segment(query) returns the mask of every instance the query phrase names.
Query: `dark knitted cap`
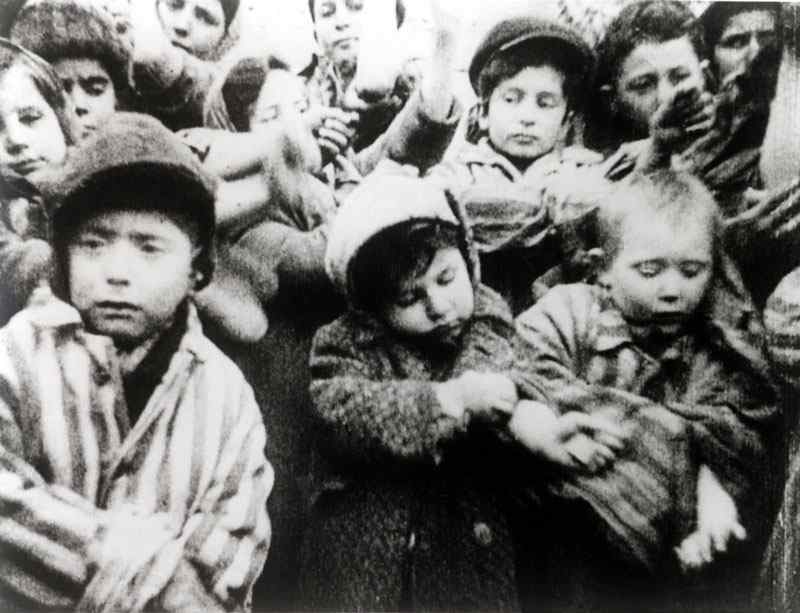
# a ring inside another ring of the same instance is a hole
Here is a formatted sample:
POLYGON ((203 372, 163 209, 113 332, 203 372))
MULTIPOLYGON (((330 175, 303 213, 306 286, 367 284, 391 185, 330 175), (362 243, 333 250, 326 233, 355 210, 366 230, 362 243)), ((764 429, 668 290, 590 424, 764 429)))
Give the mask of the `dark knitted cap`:
POLYGON ((195 222, 199 230, 199 241, 208 261, 201 266, 209 278, 213 265, 211 258, 215 224, 215 182, 200 165, 190 151, 177 137, 154 118, 141 114, 120 112, 115 114, 91 136, 82 142, 73 150, 64 166, 62 178, 48 195, 56 205, 52 220, 54 243, 61 245, 70 232, 65 229, 71 228, 110 201, 121 200, 126 203, 137 203, 129 197, 138 193, 144 196, 138 205, 152 210, 178 214, 195 222))
POLYGON ((130 55, 127 47, 115 28, 111 18, 106 12, 91 5, 77 0, 34 0, 27 3, 17 15, 10 34, 12 40, 51 63, 68 58, 85 58, 97 60, 109 74, 117 92, 126 91, 130 86, 130 55))
POLYGON ((577 32, 554 21, 534 16, 517 16, 500 21, 482 39, 470 63, 468 74, 474 91, 478 94, 480 73, 485 66, 500 53, 518 45, 536 40, 550 40, 564 48, 565 52, 573 54, 574 65, 583 73, 590 76, 594 61, 594 55, 590 47, 577 32))

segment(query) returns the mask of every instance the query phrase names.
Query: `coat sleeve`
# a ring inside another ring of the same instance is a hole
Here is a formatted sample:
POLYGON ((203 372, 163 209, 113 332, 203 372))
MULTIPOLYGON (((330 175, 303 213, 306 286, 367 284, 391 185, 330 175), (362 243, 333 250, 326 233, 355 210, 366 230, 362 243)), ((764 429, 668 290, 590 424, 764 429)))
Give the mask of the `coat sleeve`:
POLYGON ((358 347, 353 338, 354 330, 341 319, 319 330, 313 342, 311 357, 312 382, 310 389, 316 412, 337 453, 366 466, 373 462, 388 462, 394 467, 439 461, 441 444, 451 439, 463 428, 461 422, 441 414, 433 382, 428 380, 394 379, 388 367, 382 368, 377 357, 358 347))
POLYGON ((390 159, 401 164, 408 164, 418 167, 423 173, 441 160, 451 141, 457 127, 461 112, 454 98, 450 116, 443 121, 438 121, 428 116, 425 111, 424 102, 419 91, 415 90, 384 133, 373 144, 356 154, 355 165, 364 177, 371 172, 382 159, 390 159))
MULTIPOLYGON (((271 537, 271 529, 266 503, 274 481, 274 472, 264 455, 266 440, 265 428, 251 389, 243 380, 240 385, 238 413, 233 411, 232 427, 226 438, 215 469, 214 477, 197 514, 190 519, 183 533, 190 533, 184 549, 183 559, 191 563, 207 594, 212 596, 228 610, 240 611, 249 609, 253 583, 260 573, 266 559, 271 537)), ((172 593, 185 580, 194 585, 192 573, 179 573, 176 586, 172 586, 172 593)))

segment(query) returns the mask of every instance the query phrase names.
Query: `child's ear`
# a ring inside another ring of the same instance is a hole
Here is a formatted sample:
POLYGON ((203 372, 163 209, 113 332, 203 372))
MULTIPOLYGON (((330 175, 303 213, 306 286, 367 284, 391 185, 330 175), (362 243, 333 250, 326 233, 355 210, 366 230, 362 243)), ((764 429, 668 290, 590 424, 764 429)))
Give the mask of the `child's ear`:
POLYGON ((203 287, 205 279, 205 274, 199 264, 199 262, 203 249, 199 247, 193 247, 190 274, 191 288, 190 292, 193 293, 203 287))
POLYGON ((607 109, 612 113, 616 114, 616 98, 614 94, 614 87, 610 84, 604 84, 599 89, 600 100, 601 108, 607 109))

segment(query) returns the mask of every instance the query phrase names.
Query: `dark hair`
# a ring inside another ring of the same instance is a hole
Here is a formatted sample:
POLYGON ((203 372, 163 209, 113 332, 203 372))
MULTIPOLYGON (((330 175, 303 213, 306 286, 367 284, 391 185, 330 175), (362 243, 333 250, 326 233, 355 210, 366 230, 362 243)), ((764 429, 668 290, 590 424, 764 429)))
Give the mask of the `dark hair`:
POLYGON ((238 61, 227 74, 221 90, 222 96, 230 119, 237 132, 245 132, 250 130, 250 119, 253 107, 257 101, 270 70, 281 70, 290 71, 289 65, 273 55, 263 59, 252 57, 248 57, 238 61))
POLYGON ((104 11, 74 0, 66 1, 40 0, 25 5, 20 12, 11 30, 11 39, 51 63, 68 58, 83 58, 92 59, 100 63, 107 72, 114 86, 118 110, 126 110, 131 104, 133 95, 130 73, 130 51, 117 31, 112 20, 104 11))
POLYGON ((622 229, 626 218, 635 211, 644 210, 660 218, 665 217, 677 227, 693 222, 702 221, 711 225, 714 253, 722 235, 721 214, 713 195, 698 178, 689 173, 668 169, 646 174, 637 173, 628 181, 618 184, 605 198, 599 207, 595 231, 597 244, 604 252, 604 265, 609 266, 618 254, 622 245, 622 229))
MULTIPOLYGON (((405 16, 405 9, 404 0, 396 0, 396 19, 398 28, 403 24, 405 16)), ((311 16, 312 22, 316 23, 316 17, 314 8, 314 4, 315 0, 308 0, 310 16, 311 16)))
POLYGON ((597 49, 598 59, 598 68, 595 81, 599 85, 612 85, 616 82, 623 62, 636 47, 644 43, 660 43, 688 36, 699 59, 706 58, 706 53, 702 30, 694 15, 685 3, 678 0, 645 0, 626 6, 610 24, 597 49))
POLYGON ((585 85, 586 70, 582 63, 582 59, 577 57, 570 45, 557 39, 535 39, 521 43, 495 55, 481 70, 478 76, 478 92, 483 104, 487 106, 492 93, 499 84, 513 77, 526 68, 530 67, 551 66, 560 72, 564 77, 563 89, 568 108, 573 109, 581 100, 579 93, 585 85))
POLYGON ((20 63, 26 67, 35 86, 46 102, 53 109, 67 145, 75 144, 77 131, 75 119, 60 80, 50 65, 41 58, 6 39, 0 38, 0 77, 15 64, 20 63))
POLYGON ((438 220, 412 220, 388 227, 370 238, 357 251, 350 265, 348 274, 352 300, 358 307, 376 314, 397 297, 403 283, 424 273, 439 250, 447 248, 458 248, 468 262, 466 241, 464 235, 457 226, 438 220))
MULTIPOLYGON (((759 2, 749 1, 737 2, 722 1, 712 3, 703 13, 699 19, 703 29, 706 44, 710 53, 718 42, 729 19, 735 15, 740 13, 754 11, 766 11, 774 13, 777 19, 780 15, 781 3, 773 2, 759 2)), ((777 28, 777 33, 781 29, 777 28)))

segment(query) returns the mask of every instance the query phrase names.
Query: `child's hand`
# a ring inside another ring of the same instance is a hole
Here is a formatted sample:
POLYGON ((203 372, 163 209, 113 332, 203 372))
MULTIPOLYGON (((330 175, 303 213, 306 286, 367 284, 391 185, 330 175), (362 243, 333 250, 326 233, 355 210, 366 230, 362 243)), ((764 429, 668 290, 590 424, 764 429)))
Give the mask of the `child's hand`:
POLYGON ((343 154, 350 145, 355 133, 355 125, 358 121, 359 115, 353 112, 347 112, 339 108, 320 106, 311 107, 304 115, 306 123, 316 139, 322 154, 322 166, 332 161, 338 156, 343 154))
POLYGON ((548 406, 532 401, 520 401, 509 424, 509 428, 515 438, 537 455, 550 462, 569 470, 585 470, 596 472, 606 467, 615 460, 618 453, 624 449, 626 435, 613 421, 599 415, 588 415, 576 412, 570 412, 560 417, 548 406))
POLYGON ((698 477, 698 488, 697 529, 685 539, 675 551, 684 570, 698 570, 714 560, 716 554, 725 552, 732 538, 740 541, 746 539, 746 532, 743 526, 739 523, 738 514, 734 501, 721 485, 716 477, 707 466, 701 466, 698 477))
POLYGON ((466 371, 457 380, 465 405, 465 410, 474 413, 489 413, 495 410, 509 414, 513 413, 518 400, 516 385, 505 375, 494 373, 485 373, 473 371, 466 371))
POLYGON ((671 152, 688 138, 694 138, 706 132, 713 126, 715 118, 715 104, 712 94, 706 91, 701 91, 696 83, 689 87, 677 88, 673 93, 655 112, 651 121, 651 135, 656 143, 661 149, 671 152))
POLYGON ((436 385, 436 393, 443 413, 447 414, 457 419, 463 418, 465 413, 485 414, 497 411, 509 414, 513 413, 518 400, 516 386, 507 376, 495 373, 484 373, 473 371, 467 371, 459 377, 436 385))

